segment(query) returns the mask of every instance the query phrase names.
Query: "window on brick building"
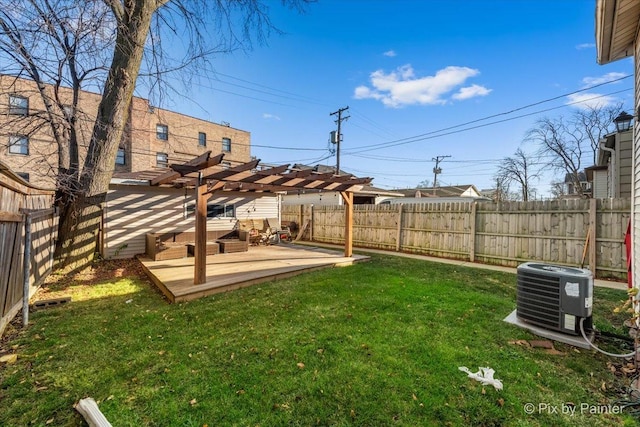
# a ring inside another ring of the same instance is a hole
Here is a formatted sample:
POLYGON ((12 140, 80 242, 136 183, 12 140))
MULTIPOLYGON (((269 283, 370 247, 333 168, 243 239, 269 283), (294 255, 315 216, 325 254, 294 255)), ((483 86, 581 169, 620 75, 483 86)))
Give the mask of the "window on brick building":
POLYGON ((21 172, 16 172, 16 174, 24 180, 28 182, 30 177, 29 173, 21 172))
POLYGON ((119 148, 117 152, 115 163, 117 165, 126 165, 126 156, 125 149, 123 148, 119 148))
POLYGON ((200 132, 199 131, 198 140, 199 146, 201 146, 206 147, 207 137, 206 133, 200 132))
POLYGON ((231 139, 229 138, 222 138, 222 151, 225 152, 231 152, 231 139))
POLYGON ((227 161, 222 161, 221 164, 221 166, 223 170, 227 170, 231 168, 231 163, 227 161))
POLYGON ((16 115, 29 115, 29 107, 28 98, 16 95, 9 95, 9 114, 16 115))
POLYGON ((10 135, 9 138, 9 154, 29 155, 29 142, 28 137, 20 135, 10 135))
POLYGON ((164 168, 168 167, 168 155, 165 153, 157 153, 156 156, 156 166, 164 168))
POLYGON ((156 133, 157 139, 167 141, 169 136, 168 131, 168 126, 163 124, 157 124, 156 127, 156 133))

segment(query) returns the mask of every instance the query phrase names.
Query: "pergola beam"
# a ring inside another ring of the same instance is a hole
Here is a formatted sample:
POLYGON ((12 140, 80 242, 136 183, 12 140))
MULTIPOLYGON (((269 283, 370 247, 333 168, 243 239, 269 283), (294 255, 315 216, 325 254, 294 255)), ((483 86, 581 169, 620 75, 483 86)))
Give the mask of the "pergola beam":
POLYGON ((213 157, 210 157, 212 151, 207 151, 201 155, 181 165, 171 165, 171 170, 164 173, 150 180, 150 185, 155 186, 169 183, 175 181, 175 180, 184 176, 188 173, 195 172, 213 166, 218 165, 222 160, 225 154, 219 154, 213 157), (189 170, 188 172, 184 173, 181 172, 177 169, 182 169, 183 172, 189 170), (193 171, 190 167, 196 168, 193 171))
POLYGON ((209 182, 207 186, 207 188, 205 194, 209 194, 211 195, 216 191, 223 189, 225 187, 226 183, 222 181, 217 181, 213 183, 209 182))
POLYGON ((284 173, 289 167, 289 164, 278 166, 263 170, 260 170, 250 177, 246 178, 241 181, 253 183, 262 180, 266 178, 270 178, 275 177, 275 179, 278 179, 277 175, 284 173))
POLYGON ((294 179, 304 178, 312 174, 314 170, 308 169, 310 170, 306 170, 291 172, 284 174, 277 180, 273 182, 272 183, 272 184, 277 185, 282 185, 294 179))
MULTIPOLYGON (((233 176, 238 174, 255 168, 260 161, 261 160, 257 159, 252 161, 238 165, 234 167, 220 171, 214 172, 210 174, 201 178, 205 181, 212 180, 226 180, 233 176)), ((195 178, 185 183, 187 185, 196 185, 197 179, 195 178)))

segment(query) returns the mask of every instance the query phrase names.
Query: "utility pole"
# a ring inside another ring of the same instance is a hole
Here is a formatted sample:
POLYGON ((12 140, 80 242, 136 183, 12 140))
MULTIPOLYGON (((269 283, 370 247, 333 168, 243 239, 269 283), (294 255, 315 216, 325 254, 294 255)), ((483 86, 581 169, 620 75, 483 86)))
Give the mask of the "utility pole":
POLYGON ((336 154, 337 160, 336 171, 336 175, 340 175, 340 143, 342 138, 341 129, 341 123, 346 120, 350 118, 350 116, 343 117, 342 114, 345 111, 349 109, 348 105, 347 107, 339 109, 329 115, 337 115, 338 119, 335 121, 337 124, 337 134, 332 133, 332 138, 331 142, 337 145, 336 154))
POLYGON ((441 173, 442 169, 438 167, 439 164, 441 160, 451 157, 450 155, 446 155, 442 156, 437 156, 431 159, 437 163, 433 169, 434 175, 434 179, 433 194, 436 195, 437 179, 437 175, 441 173))

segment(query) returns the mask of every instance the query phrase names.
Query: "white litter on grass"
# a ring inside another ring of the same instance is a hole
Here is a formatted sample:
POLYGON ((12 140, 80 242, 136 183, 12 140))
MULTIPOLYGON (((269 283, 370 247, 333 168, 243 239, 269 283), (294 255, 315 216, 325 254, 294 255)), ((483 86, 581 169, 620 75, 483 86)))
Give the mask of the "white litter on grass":
POLYGON ((130 300, 126 300, 125 303, 128 304, 132 302, 134 300, 132 299, 128 299, 130 300))
POLYGON ((491 385, 497 390, 503 390, 503 385, 500 379, 494 379, 494 375, 495 371, 488 367, 480 367, 478 372, 472 373, 468 368, 463 366, 458 368, 459 370, 464 372, 468 374, 468 377, 480 382, 484 385, 491 385))

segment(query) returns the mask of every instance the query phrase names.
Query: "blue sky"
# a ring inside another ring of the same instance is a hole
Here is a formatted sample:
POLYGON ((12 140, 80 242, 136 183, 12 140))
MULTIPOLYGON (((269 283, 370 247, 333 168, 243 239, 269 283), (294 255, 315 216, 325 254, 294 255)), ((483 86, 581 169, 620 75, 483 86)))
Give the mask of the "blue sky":
MULTIPOLYGON (((172 108, 181 112, 248 131, 252 134, 252 153, 264 163, 336 164, 336 157, 330 155, 329 132, 336 129, 334 111, 349 105, 349 119, 342 124, 341 168, 356 175, 374 177, 373 185, 387 189, 414 187, 424 179, 433 180, 434 156, 450 156, 440 163, 439 185, 473 184, 480 189, 491 188, 499 160, 514 153, 519 147, 529 153, 537 148, 521 141, 538 118, 568 115, 581 104, 567 104, 605 94, 597 102, 622 102, 631 111, 633 79, 628 78, 569 96, 564 95, 634 73, 631 60, 622 60, 602 67, 596 63, 594 28, 595 2, 591 0, 402 0, 321 0, 302 14, 285 9, 275 0, 269 10, 275 25, 286 34, 270 36, 266 46, 256 46, 250 51, 218 56, 211 61, 215 73, 197 79, 183 98, 174 98, 172 108), (556 98, 526 109, 521 107, 556 98)), ((542 196, 549 193, 550 173, 534 185, 542 196)))

